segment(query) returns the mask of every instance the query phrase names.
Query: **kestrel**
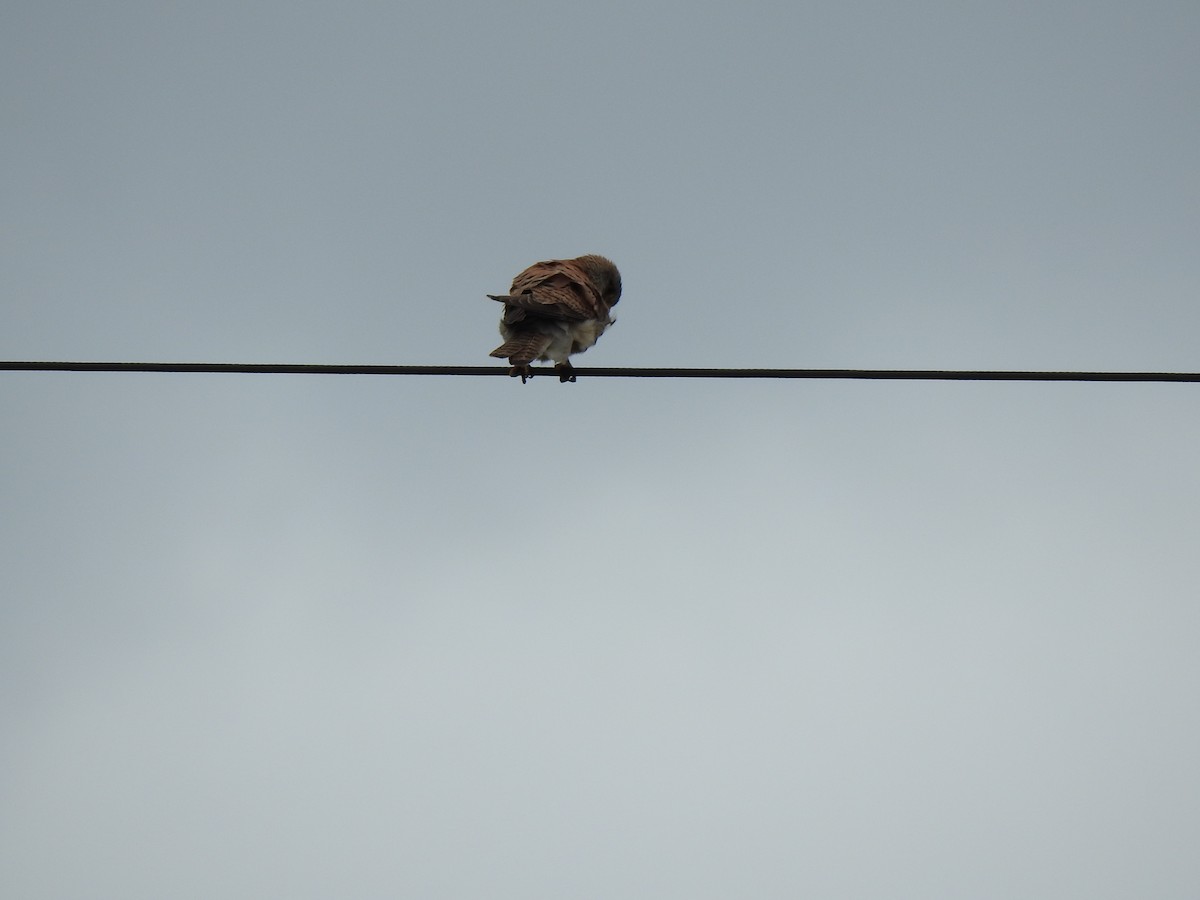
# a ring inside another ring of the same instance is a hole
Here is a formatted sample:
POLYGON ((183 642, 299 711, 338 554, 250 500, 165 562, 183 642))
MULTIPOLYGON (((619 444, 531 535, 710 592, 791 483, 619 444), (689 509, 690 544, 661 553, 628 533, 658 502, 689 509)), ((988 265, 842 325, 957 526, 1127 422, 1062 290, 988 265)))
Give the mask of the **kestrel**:
POLYGON ((510 376, 520 375, 523 383, 532 375, 530 364, 535 360, 553 360, 561 382, 576 381, 568 356, 586 351, 614 321, 609 312, 621 296, 621 277, 615 265, 603 256, 589 254, 574 259, 544 261, 533 264, 514 278, 508 295, 488 295, 491 299, 504 303, 504 308, 499 327, 504 343, 490 353, 492 357, 507 358, 511 366, 510 376))

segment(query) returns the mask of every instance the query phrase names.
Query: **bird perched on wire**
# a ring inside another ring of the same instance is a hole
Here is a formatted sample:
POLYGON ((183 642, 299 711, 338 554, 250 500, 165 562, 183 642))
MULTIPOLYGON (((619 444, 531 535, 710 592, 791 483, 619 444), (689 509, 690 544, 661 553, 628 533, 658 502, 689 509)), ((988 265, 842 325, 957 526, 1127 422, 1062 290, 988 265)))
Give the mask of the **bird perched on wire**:
POLYGON ((620 299, 622 287, 619 271, 611 261, 602 256, 590 254, 573 259, 543 261, 531 265, 514 278, 508 295, 487 295, 505 305, 499 328, 504 341, 489 356, 509 359, 511 376, 521 375, 523 384, 532 374, 530 364, 535 360, 553 360, 561 382, 576 381, 569 356, 586 351, 614 321, 610 312, 620 299))

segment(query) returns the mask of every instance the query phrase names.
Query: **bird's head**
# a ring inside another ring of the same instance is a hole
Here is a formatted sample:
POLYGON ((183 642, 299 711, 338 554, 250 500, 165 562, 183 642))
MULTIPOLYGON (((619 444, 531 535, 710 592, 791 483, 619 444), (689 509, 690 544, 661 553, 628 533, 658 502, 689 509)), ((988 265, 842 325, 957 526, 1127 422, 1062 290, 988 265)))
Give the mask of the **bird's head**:
POLYGON ((621 296, 622 288, 621 276, 615 264, 604 256, 589 254, 577 258, 576 262, 586 271, 593 284, 599 291, 606 304, 610 307, 616 305, 621 296))

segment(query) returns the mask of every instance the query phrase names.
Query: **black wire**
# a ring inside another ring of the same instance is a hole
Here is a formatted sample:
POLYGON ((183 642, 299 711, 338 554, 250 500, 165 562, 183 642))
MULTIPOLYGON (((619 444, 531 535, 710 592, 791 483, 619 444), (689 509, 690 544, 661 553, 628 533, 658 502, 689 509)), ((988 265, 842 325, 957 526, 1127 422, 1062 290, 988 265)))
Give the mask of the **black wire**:
MULTIPOLYGON (((573 369, 576 377, 692 378, 921 380, 994 381, 1153 382, 1200 382, 1200 373, 1061 371, 841 369, 711 368, 623 368, 598 367, 573 369)), ((105 362, 19 361, 0 361, 0 371, 141 372, 184 373, 399 375, 509 376, 509 368, 499 366, 385 365, 105 362)), ((556 378, 558 373, 551 367, 534 367, 531 373, 556 378)))

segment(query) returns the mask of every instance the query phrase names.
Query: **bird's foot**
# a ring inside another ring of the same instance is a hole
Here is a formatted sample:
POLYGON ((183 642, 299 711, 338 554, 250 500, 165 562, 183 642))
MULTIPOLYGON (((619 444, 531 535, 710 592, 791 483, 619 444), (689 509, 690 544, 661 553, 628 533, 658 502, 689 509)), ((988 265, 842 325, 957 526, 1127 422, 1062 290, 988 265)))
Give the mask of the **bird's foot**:
POLYGON ((511 367, 509 373, 510 377, 515 377, 520 376, 523 385, 528 379, 534 377, 530 366, 527 362, 526 364, 514 365, 511 367))
POLYGON ((555 364, 555 370, 559 377, 560 383, 572 382, 576 382, 576 377, 575 372, 570 362, 566 362, 555 364))

